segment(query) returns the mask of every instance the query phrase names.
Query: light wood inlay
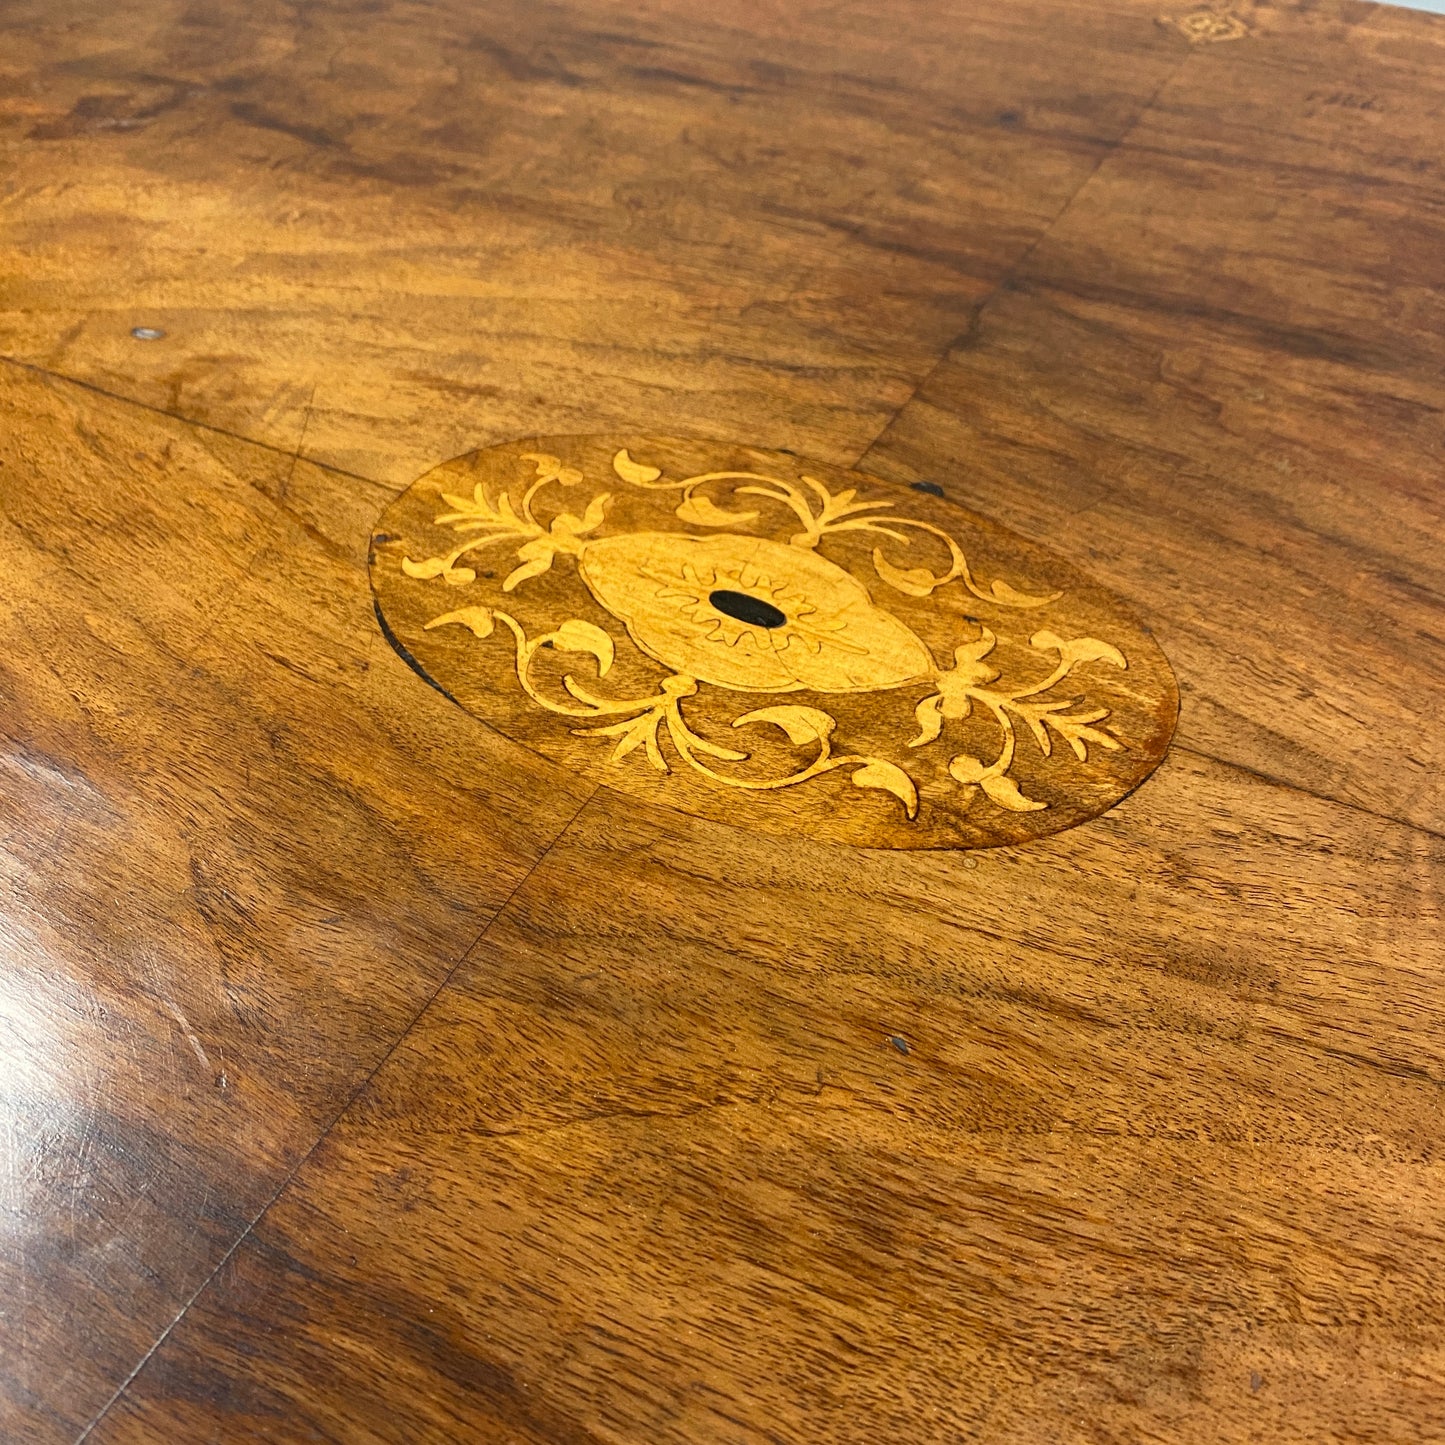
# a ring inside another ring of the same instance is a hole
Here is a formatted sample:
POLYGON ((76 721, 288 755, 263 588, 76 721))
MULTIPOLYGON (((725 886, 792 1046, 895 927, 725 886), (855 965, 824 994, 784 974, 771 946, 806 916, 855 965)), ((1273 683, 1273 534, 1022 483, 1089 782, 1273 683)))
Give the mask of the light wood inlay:
POLYGON ((674 807, 765 831, 874 846, 965 847, 1027 841, 1099 814, 1137 786, 1164 754, 1179 705, 1174 679, 1153 638, 1114 600, 1051 554, 916 489, 904 493, 866 476, 751 447, 660 438, 539 438, 473 453, 428 473, 382 515, 372 539, 371 577, 386 634, 428 680, 483 719, 581 774, 674 807))

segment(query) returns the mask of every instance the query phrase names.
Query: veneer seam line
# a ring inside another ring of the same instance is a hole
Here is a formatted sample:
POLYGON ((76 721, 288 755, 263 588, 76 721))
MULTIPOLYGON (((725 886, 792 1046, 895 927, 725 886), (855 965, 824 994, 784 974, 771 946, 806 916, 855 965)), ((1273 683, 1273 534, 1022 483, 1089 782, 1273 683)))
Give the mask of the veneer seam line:
MULTIPOLYGON (((87 380, 9 355, 0 354, 0 362, 59 383, 80 388, 122 405, 134 407, 204 431, 210 432, 291 459, 294 468, 302 462, 339 476, 362 482, 395 495, 398 490, 394 485, 301 453, 299 449, 290 449, 117 392, 87 380)), ((302 433, 302 442, 309 425, 309 408, 307 422, 302 433)))
POLYGON ((1265 784, 1302 795, 1328 805, 1342 807, 1379 821, 1403 828, 1445 842, 1445 831, 1430 826, 1376 810, 1361 804, 1312 789, 1233 759, 1224 758, 1177 739, 1171 743, 1170 751, 1179 751, 1256 779, 1265 784))
POLYGON ((900 416, 921 394, 962 343, 976 333, 984 312, 1018 280, 1039 247, 1066 216, 1078 198, 1137 129, 1168 87, 1176 80, 1194 56, 1192 49, 1182 55, 1115 138, 1105 144, 1093 165, 1054 215, 1006 270, 1003 276, 973 308, 966 330, 950 340, 904 400, 898 406, 853 464, 854 470, 864 470, 866 459, 878 447, 900 416))
POLYGON ((400 1048, 509 907, 512 901, 586 810, 602 787, 593 789, 494 910, 475 938, 462 950, 441 980, 381 1057, 344 1099, 343 1103, 212 1268, 77 1437, 74 1445, 83 1445, 130 1388, 196 1302, 212 1284, 340 1122, 400 1048))

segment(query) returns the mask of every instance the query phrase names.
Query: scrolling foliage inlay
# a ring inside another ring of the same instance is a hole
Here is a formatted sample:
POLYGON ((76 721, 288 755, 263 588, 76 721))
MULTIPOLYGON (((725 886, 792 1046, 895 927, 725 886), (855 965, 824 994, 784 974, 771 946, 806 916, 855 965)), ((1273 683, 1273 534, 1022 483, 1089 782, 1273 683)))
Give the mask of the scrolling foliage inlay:
POLYGON ((768 829, 884 846, 979 846, 1041 835, 1103 811, 1147 775, 1166 747, 1177 704, 1172 675, 1153 642, 1116 602, 1051 555, 969 514, 906 490, 782 454, 667 439, 566 438, 491 449, 437 469, 389 508, 373 541, 373 582, 387 629, 429 679, 500 730, 573 766, 599 769, 608 782, 687 810, 768 829), (813 781, 844 779, 867 798, 813 781))

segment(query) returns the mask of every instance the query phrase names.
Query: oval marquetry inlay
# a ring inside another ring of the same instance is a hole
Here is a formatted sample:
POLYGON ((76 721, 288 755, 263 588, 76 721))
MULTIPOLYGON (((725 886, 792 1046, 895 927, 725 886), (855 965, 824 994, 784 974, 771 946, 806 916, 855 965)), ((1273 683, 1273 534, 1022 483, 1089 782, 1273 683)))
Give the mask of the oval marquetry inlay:
POLYGON ((501 733, 575 770, 657 803, 747 827, 867 846, 961 848, 1026 841, 1099 815, 1141 782, 1162 758, 1177 716, 1177 687, 1159 647, 1117 599, 1049 551, 931 494, 778 452, 686 439, 564 436, 495 446, 444 464, 420 479, 386 510, 373 536, 372 577, 379 614, 392 641, 426 678, 501 733))

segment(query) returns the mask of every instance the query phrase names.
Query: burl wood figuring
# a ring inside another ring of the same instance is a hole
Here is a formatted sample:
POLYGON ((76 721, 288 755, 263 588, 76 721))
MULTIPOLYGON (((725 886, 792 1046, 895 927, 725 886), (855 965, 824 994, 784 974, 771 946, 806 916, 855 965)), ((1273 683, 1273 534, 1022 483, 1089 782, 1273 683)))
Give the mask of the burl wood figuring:
POLYGON ((1445 416, 1445 19, 1363 3, 814 2, 6 0, 0 28, 0 1441, 762 1445, 1438 1442, 1445 1433, 1445 647, 1441 418, 1445 416))

